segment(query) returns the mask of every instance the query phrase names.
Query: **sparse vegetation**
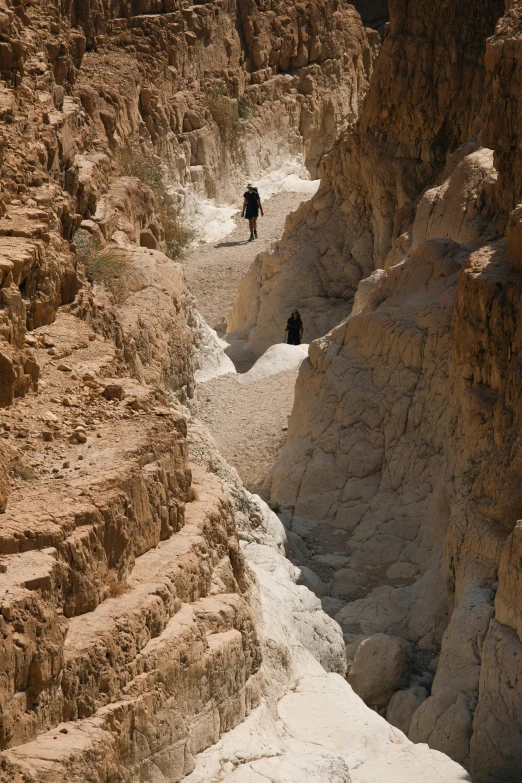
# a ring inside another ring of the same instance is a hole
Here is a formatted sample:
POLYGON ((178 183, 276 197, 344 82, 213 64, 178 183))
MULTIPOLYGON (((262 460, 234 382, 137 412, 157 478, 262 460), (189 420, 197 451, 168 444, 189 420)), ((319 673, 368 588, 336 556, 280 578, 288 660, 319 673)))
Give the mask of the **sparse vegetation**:
POLYGON ((30 466, 21 458, 16 458, 13 462, 10 467, 10 472, 13 478, 19 478, 25 481, 33 480, 36 476, 34 469, 30 466))
POLYGON ((152 190, 159 199, 163 202, 166 196, 163 168, 158 158, 151 154, 144 154, 138 143, 132 140, 124 148, 120 148, 116 156, 116 161, 122 173, 126 176, 131 176, 139 179, 152 190))
POLYGON ((166 210, 163 210, 161 215, 164 238, 166 249, 166 255, 173 260, 180 257, 196 238, 196 232, 192 227, 181 221, 172 219, 168 214, 166 210))
POLYGON ((119 300, 124 298, 126 291, 126 278, 129 268, 129 262, 123 251, 112 245, 100 248, 99 243, 86 231, 79 229, 73 238, 77 248, 77 259, 84 264, 86 276, 90 283, 103 285, 109 291, 119 300))
POLYGON ((189 489, 188 494, 188 502, 190 502, 199 501, 200 497, 197 489, 191 486, 189 489))
POLYGON ((256 510, 256 506, 254 502, 249 498, 245 495, 238 493, 234 493, 234 497, 236 508, 240 511, 246 514, 249 514, 256 510))
POLYGON ((108 589, 110 597, 118 597, 127 593, 131 590, 130 586, 126 582, 121 582, 115 579, 111 579, 108 584, 108 589))
POLYGON ((153 191, 158 201, 166 255, 173 260, 178 259, 196 238, 196 233, 193 228, 177 218, 172 217, 169 213, 169 201, 165 181, 164 168, 158 158, 151 153, 144 153, 136 139, 129 141, 125 148, 118 151, 116 160, 122 174, 138 178, 153 191))
MULTIPOLYGON (((237 147, 241 131, 239 103, 238 101, 222 94, 217 93, 207 96, 206 102, 214 120, 218 127, 222 141, 228 149, 233 149, 237 147)), ((242 111, 246 109, 246 104, 243 100, 242 111)))

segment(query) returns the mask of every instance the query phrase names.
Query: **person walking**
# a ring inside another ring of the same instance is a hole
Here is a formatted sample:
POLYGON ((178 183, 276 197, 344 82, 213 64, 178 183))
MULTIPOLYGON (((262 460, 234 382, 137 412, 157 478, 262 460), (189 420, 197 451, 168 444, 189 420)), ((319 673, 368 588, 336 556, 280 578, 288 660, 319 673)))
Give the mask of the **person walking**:
POLYGON ((245 217, 249 221, 250 235, 248 242, 258 238, 257 229, 257 220, 259 213, 264 217, 264 214, 258 191, 250 182, 247 186, 247 190, 244 194, 244 200, 242 212, 242 217, 245 217))
POLYGON ((287 343, 293 345, 300 345, 303 335, 303 324, 298 310, 294 310, 288 320, 285 332, 287 333, 287 343))

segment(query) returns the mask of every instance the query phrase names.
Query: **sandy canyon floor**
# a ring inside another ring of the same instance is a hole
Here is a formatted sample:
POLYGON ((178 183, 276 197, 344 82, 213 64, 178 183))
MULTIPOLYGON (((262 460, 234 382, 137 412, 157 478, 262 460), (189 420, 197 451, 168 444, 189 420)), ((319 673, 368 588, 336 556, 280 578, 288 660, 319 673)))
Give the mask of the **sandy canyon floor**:
MULTIPOLYGON (((223 375, 197 386, 197 413, 214 437, 224 458, 236 468, 245 484, 259 493, 263 481, 280 454, 286 437, 287 421, 292 409, 298 365, 294 369, 277 371, 281 357, 281 351, 252 379, 246 377, 246 372, 251 369, 256 357, 248 352, 234 346, 229 352, 239 373, 223 375)), ((198 309, 211 327, 218 325, 232 309, 239 282, 254 260, 257 254, 267 249, 282 236, 286 216, 297 208, 307 195, 294 191, 284 191, 264 200, 265 216, 258 221, 258 241, 248 242, 248 223, 237 214, 234 218, 235 227, 230 234, 218 240, 200 244, 183 259, 188 286, 195 296, 198 309)), ((295 349, 301 360, 306 354, 306 349, 295 349)), ((313 183, 303 183, 305 187, 313 183)))

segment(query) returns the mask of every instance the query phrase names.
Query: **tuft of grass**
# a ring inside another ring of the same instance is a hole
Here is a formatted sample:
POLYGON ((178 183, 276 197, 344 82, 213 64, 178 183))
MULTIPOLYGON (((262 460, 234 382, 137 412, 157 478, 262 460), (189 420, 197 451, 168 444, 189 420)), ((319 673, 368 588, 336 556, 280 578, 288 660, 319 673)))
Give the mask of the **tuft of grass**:
POLYGON ((123 251, 113 246, 100 248, 98 243, 86 230, 79 229, 73 237, 77 248, 77 258, 84 266, 87 279, 93 284, 101 284, 119 300, 124 298, 126 291, 126 279, 129 269, 129 263, 123 251))
MULTIPOLYGON (((222 94, 211 94, 206 97, 206 103, 211 113, 213 120, 217 124, 222 141, 228 149, 234 149, 237 147, 241 133, 241 125, 240 121, 241 117, 238 101, 222 94)), ((243 101, 241 105, 241 112, 247 111, 246 103, 243 101)))
POLYGON ((270 509, 277 514, 281 512, 283 510, 282 509, 281 505, 277 502, 268 499, 267 504, 270 509))

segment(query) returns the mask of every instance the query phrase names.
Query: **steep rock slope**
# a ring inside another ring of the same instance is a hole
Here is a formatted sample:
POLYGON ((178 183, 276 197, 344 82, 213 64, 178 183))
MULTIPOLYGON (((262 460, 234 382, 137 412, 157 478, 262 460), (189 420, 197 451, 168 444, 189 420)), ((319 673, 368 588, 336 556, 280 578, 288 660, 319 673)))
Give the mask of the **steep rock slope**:
POLYGON ((238 176, 254 175, 291 156, 304 156, 312 171, 344 125, 356 117, 373 65, 377 42, 366 34, 356 13, 336 0, 324 0, 307 6, 291 7, 286 16, 281 5, 263 9, 233 0, 193 6, 186 3, 57 3, 44 1, 25 5, 8 1, 0 5, 0 29, 2 40, 0 100, 2 187, 0 198, 0 341, 0 406, 9 405, 15 397, 37 387, 38 369, 25 345, 25 330, 51 323, 60 304, 72 301, 80 286, 76 261, 67 244, 80 224, 103 246, 117 230, 138 233, 141 245, 166 249, 168 223, 182 211, 189 215, 196 195, 227 198, 237 194, 238 176), (163 196, 164 208, 160 216, 154 196, 142 187, 130 220, 92 221, 112 177, 135 174, 163 196))
MULTIPOLYGON (((383 149, 383 166, 369 177, 366 193, 373 192, 369 253, 377 269, 360 284, 350 317, 312 346, 298 381, 287 446, 273 477, 273 496, 291 511, 290 527, 312 547, 299 552, 301 563, 319 573, 324 603, 343 626, 351 668, 347 678, 383 711, 394 688, 386 715, 413 738, 445 752, 466 766, 478 783, 518 782, 522 765, 520 600, 517 592, 520 527, 519 396, 520 228, 517 99, 521 7, 513 2, 486 44, 487 26, 474 54, 486 54, 474 70, 458 69, 463 110, 445 103, 452 81, 432 79, 446 112, 433 126, 438 135, 425 136, 414 88, 408 97, 402 163, 389 151, 390 134, 374 135, 367 153, 374 162, 383 149), (370 650, 385 649, 381 634, 389 635, 407 650, 386 682, 382 670, 377 676, 370 650), (328 542, 336 556, 313 555, 313 544, 328 542), (392 170, 397 172, 393 188, 385 185, 392 170), (486 94, 481 102, 478 78, 486 94), (410 156, 416 144, 419 158, 410 156)), ((429 26, 429 9, 392 6, 391 36, 397 24, 429 26)), ((416 82, 405 55, 400 69, 405 89, 416 82)), ((342 153, 359 164, 346 137, 329 158, 342 153)), ((352 209, 346 206, 347 218, 338 224, 352 237, 352 209)), ((475 6, 475 23, 488 17, 475 6)), ((337 203, 327 176, 325 191, 337 203)), ((436 76, 441 60, 428 66, 436 76)), ((373 109, 364 110, 361 128, 373 109)), ((313 571, 304 582, 313 584, 313 571)), ((401 49, 408 38, 393 45, 401 49)))
POLYGON ((349 313, 358 283, 376 268, 385 266, 408 248, 414 205, 424 188, 443 172, 446 156, 480 129, 474 122, 481 111, 486 73, 484 62, 485 43, 503 10, 503 3, 441 4, 422 3, 414 5, 398 0, 390 3, 391 25, 375 69, 360 120, 344 134, 323 163, 321 186, 316 196, 288 219, 284 237, 273 254, 262 254, 242 282, 228 328, 248 337, 248 346, 259 353, 279 339, 290 309, 297 306, 304 316, 307 342, 324 334, 349 313))

